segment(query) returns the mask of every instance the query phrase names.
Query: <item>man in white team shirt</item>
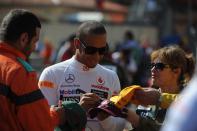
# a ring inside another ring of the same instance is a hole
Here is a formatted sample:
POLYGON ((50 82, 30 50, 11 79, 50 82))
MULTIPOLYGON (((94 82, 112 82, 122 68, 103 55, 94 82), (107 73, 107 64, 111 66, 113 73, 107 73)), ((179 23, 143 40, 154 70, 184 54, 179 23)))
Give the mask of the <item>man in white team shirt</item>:
MULTIPOLYGON (((118 77, 116 73, 98 64, 108 49, 106 32, 105 28, 101 23, 94 21, 88 21, 81 24, 77 30, 76 37, 74 41, 76 52, 74 56, 70 59, 60 63, 51 66, 46 68, 42 73, 39 80, 39 86, 44 95, 47 99, 50 105, 57 105, 59 100, 72 100, 77 102, 87 111, 91 108, 97 106, 100 99, 108 99, 112 96, 117 94, 120 90, 120 83, 118 77)), ((97 117, 97 119, 92 119, 88 118, 86 130, 95 131, 105 131, 109 130, 114 131, 122 131, 125 125, 125 120, 121 118, 117 118, 109 116, 101 112, 97 117)))

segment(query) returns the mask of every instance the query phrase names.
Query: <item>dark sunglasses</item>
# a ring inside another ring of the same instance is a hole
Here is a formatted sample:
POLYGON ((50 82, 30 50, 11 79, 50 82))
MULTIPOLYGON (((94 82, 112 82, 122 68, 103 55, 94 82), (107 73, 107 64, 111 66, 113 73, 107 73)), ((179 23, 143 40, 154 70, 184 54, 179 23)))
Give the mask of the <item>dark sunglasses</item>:
POLYGON ((105 47, 98 48, 90 46, 87 46, 89 45, 85 43, 87 42, 81 41, 79 38, 80 44, 81 42, 82 47, 84 50, 86 54, 95 54, 97 52, 101 55, 103 55, 107 53, 108 52, 108 48, 109 48, 107 43, 105 47))
POLYGON ((151 70, 153 67, 158 70, 164 70, 162 69, 167 68, 171 67, 167 64, 161 63, 151 63, 151 66, 150 64, 151 70))

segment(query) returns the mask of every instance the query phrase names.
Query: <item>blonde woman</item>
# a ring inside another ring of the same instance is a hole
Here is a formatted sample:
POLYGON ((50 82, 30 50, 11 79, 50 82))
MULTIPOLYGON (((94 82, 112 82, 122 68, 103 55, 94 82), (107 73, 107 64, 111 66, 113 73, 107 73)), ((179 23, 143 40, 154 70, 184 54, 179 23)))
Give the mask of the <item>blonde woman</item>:
MULTIPOLYGON (((157 50, 152 53, 151 56, 151 75, 153 86, 158 88, 162 94, 168 93, 169 94, 179 94, 181 90, 185 87, 193 74, 195 65, 194 62, 194 58, 190 55, 186 55, 186 54, 180 47, 176 46, 168 46, 170 47, 165 47, 157 50)), ((158 101, 158 103, 152 103, 156 105, 148 108, 149 109, 145 108, 142 110, 137 109, 137 113, 130 111, 128 113, 128 118, 127 118, 131 123, 134 128, 134 131, 155 131, 159 130, 161 125, 162 125, 166 112, 167 109, 161 108, 158 101)), ((141 97, 137 97, 140 101, 144 101, 142 99, 147 100, 148 102, 148 97, 140 98, 141 97)), ((152 98, 151 94, 149 97, 152 98)))

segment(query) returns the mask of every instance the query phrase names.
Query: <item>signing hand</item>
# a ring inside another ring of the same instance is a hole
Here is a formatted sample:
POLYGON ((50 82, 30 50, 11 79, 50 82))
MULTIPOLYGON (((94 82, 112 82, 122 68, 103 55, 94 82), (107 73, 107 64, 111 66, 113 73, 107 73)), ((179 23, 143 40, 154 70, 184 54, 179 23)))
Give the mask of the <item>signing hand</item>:
POLYGON ((98 106, 99 100, 100 102, 100 97, 97 95, 93 93, 85 93, 87 94, 83 94, 80 100, 79 104, 87 111, 91 108, 98 106))

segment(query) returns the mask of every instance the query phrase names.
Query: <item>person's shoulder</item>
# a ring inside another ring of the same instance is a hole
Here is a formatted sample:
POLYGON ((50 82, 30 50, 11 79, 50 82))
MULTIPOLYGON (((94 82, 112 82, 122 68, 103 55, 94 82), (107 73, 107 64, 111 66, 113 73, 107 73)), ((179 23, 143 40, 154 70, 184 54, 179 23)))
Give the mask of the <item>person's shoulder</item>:
POLYGON ((36 77, 36 71, 32 68, 30 64, 27 63, 24 59, 17 57, 6 57, 8 58, 3 58, 1 62, 2 66, 1 64, 1 70, 3 70, 3 75, 6 75, 6 77, 8 81, 12 81, 13 79, 19 83, 22 81, 23 82, 27 80, 28 79, 33 79, 31 78, 36 77), (30 74, 32 75, 29 75, 30 74))
POLYGON ((60 70, 63 70, 68 66, 71 61, 69 60, 65 60, 67 61, 60 62, 49 66, 44 69, 49 71, 51 70, 52 71, 60 70))
POLYGON ((58 78, 63 75, 64 71, 66 67, 66 65, 62 64, 65 62, 61 62, 47 67, 46 68, 45 67, 40 76, 40 79, 47 79, 45 78, 49 79, 47 78, 51 79, 54 78, 58 78))
POLYGON ((16 59, 19 63, 19 68, 23 68, 28 72, 35 72, 35 71, 31 65, 26 61, 21 58, 17 57, 16 59))
POLYGON ((98 64, 97 68, 101 71, 109 74, 116 74, 116 72, 102 65, 98 64))
MULTIPOLYGON (((7 70, 5 71, 11 73, 16 72, 20 71, 19 70, 24 72, 25 73, 26 71, 29 72, 35 71, 26 61, 21 58, 17 57, 12 57, 14 58, 10 57, 6 57, 1 59, 2 63, 1 61, 2 65, 1 64, 2 68, 4 65, 4 69, 7 70)), ((22 73, 21 71, 20 73, 22 73)))

